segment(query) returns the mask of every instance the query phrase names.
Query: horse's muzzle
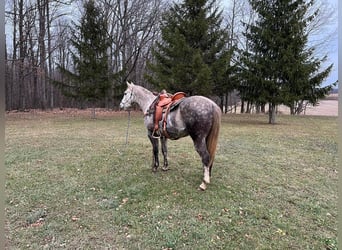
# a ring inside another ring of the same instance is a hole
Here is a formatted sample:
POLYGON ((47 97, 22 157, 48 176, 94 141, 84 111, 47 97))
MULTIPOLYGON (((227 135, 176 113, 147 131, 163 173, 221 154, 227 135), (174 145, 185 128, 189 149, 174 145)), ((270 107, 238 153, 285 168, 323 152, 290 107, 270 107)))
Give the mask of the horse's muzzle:
POLYGON ((129 111, 131 107, 132 106, 127 106, 123 104, 120 103, 119 108, 120 106, 120 110, 129 111))
POLYGON ((122 103, 121 102, 119 106, 121 111, 122 109, 125 110, 126 110, 126 108, 124 104, 122 103))

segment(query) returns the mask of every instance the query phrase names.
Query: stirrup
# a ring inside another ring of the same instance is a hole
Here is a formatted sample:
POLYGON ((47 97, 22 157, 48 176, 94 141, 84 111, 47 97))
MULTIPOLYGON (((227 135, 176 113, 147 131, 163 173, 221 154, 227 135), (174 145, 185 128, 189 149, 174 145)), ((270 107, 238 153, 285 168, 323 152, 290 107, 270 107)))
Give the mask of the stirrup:
POLYGON ((157 139, 161 137, 161 135, 158 129, 156 130, 157 129, 153 130, 152 135, 152 137, 157 139))

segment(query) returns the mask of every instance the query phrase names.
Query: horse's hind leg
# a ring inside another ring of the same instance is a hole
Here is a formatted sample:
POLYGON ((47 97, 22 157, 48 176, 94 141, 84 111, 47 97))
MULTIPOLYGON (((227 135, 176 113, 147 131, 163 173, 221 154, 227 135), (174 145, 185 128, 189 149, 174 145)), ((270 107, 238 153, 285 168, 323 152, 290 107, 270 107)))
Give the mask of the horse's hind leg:
POLYGON ((167 152, 167 138, 163 136, 161 138, 161 146, 162 152, 164 159, 164 164, 162 170, 166 171, 170 169, 168 167, 167 152))
POLYGON ((196 150, 200 156, 202 160, 203 166, 203 173, 204 175, 203 180, 199 188, 202 190, 206 190, 206 185, 210 183, 210 167, 208 166, 210 161, 210 155, 207 149, 206 142, 205 138, 196 138, 198 139, 193 139, 196 150))
POLYGON ((148 136, 151 142, 153 148, 152 151, 153 152, 152 159, 152 171, 155 172, 156 172, 158 167, 159 167, 159 139, 152 136, 152 132, 149 131, 148 134, 148 136))

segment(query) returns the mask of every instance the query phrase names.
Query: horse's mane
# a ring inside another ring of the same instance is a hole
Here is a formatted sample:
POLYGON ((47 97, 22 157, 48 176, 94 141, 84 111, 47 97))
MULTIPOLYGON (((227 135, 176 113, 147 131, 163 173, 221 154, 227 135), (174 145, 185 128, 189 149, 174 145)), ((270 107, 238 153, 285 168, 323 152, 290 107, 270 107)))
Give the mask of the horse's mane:
POLYGON ((136 87, 140 90, 147 94, 153 94, 151 91, 139 85, 133 85, 136 87))

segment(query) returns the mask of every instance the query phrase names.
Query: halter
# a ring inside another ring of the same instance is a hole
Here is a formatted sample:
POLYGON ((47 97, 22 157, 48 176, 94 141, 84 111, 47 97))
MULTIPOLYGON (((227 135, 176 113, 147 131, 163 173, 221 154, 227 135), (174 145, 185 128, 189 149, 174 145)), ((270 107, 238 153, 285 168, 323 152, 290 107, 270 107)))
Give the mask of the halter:
MULTIPOLYGON (((130 119, 131 121, 130 113, 131 113, 129 109, 128 114, 128 121, 127 125, 126 136, 125 144, 127 147, 128 143, 128 137, 130 125, 130 119)), ((132 104, 132 99, 134 94, 133 93, 133 89, 131 89, 129 98, 123 103, 125 105, 129 100, 132 104)))
MULTIPOLYGON (((129 100, 132 100, 133 95, 134 97, 133 88, 130 92, 130 95, 128 99, 124 101, 126 102, 122 103, 125 105, 129 100)), ((131 102, 132 104, 132 101, 131 102)))

